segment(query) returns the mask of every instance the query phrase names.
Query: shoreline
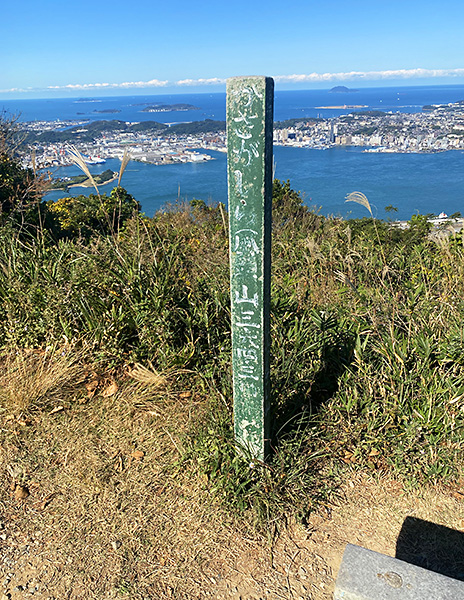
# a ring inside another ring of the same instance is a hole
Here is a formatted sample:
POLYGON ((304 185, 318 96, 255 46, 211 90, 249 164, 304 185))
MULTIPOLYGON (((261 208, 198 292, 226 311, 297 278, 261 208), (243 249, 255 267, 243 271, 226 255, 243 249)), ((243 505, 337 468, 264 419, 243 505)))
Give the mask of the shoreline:
POLYGON ((313 108, 318 109, 334 109, 339 110, 352 109, 365 108, 369 108, 369 105, 336 105, 332 106, 317 106, 313 108))
MULTIPOLYGON (((64 192, 68 189, 80 187, 85 188, 92 188, 94 187, 89 178, 81 183, 66 185, 62 187, 57 187, 50 190, 47 193, 54 191, 64 191, 64 192)), ((117 180, 120 174, 116 174, 115 176, 110 179, 106 181, 101 183, 97 183, 97 188, 104 186, 117 180)))

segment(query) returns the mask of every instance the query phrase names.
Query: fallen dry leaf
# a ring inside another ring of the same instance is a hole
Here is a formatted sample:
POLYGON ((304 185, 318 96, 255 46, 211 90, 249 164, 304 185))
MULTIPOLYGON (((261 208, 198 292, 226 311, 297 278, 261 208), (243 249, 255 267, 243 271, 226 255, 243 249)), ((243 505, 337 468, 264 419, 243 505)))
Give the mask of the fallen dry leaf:
POLYGON ((464 500, 464 489, 460 489, 446 485, 447 486, 444 486, 448 491, 451 497, 452 497, 459 500, 464 500))
POLYGON ((51 410, 49 414, 51 415, 61 411, 65 409, 64 408, 63 406, 58 406, 60 407, 55 407, 55 408, 51 410))
POLYGON ((85 384, 85 386, 88 392, 92 392, 98 387, 99 383, 99 381, 97 380, 93 380, 85 384))
POLYGON ((50 494, 44 498, 38 503, 37 504, 37 510, 41 511, 45 509, 51 501, 57 494, 56 492, 50 494))
POLYGON ((464 492, 462 492, 458 490, 452 490, 451 492, 451 496, 459 500, 464 500, 464 492))
POLYGON ((114 383, 113 381, 104 391, 103 389, 102 396, 105 398, 109 397, 115 394, 118 390, 118 386, 115 381, 114 383))
POLYGON ((183 392, 179 393, 179 398, 184 399, 190 398, 192 394, 192 392, 188 391, 183 392))
POLYGON ((341 460, 347 464, 356 462, 357 459, 356 458, 352 452, 346 452, 344 457, 341 460))
POLYGON ((88 394, 88 398, 92 399, 96 392, 99 385, 99 381, 96 379, 85 384, 85 388, 87 389, 88 394))
POLYGON ((29 489, 25 486, 23 486, 19 484, 17 484, 15 488, 14 495, 15 499, 18 500, 23 500, 27 498, 30 494, 29 489))
POLYGON ((131 453, 131 457, 137 460, 141 460, 145 455, 146 454, 142 451, 140 450, 136 450, 131 453))

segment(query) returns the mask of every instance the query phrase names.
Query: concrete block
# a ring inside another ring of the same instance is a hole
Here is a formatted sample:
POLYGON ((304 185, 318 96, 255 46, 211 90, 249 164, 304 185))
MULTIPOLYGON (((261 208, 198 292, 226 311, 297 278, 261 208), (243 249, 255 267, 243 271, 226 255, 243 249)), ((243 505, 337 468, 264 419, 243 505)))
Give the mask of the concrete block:
POLYGON ((335 586, 334 600, 464 600, 464 582, 456 580, 388 556, 368 550, 358 546, 348 544, 345 550, 335 586))

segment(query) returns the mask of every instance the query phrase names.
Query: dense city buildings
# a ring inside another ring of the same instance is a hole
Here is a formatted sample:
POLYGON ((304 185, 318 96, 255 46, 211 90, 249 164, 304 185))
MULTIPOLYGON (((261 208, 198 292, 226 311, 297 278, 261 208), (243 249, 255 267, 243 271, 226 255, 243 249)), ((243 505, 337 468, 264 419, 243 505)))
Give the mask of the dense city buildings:
MULTIPOLYGON (((77 120, 76 121, 30 122, 23 124, 27 140, 27 148, 22 155, 25 165, 31 164, 31 149, 33 149, 37 168, 46 168, 71 164, 67 151, 70 145, 75 146, 90 163, 104 163, 107 158, 121 158, 127 148, 133 160, 154 164, 163 164, 206 161, 212 158, 208 151, 226 151, 225 123, 217 121, 204 121, 199 129, 193 124, 171 127, 154 122, 126 123, 119 121, 103 121, 93 122, 77 120)), ((413 113, 370 111, 359 111, 333 118, 316 118, 294 119, 274 124, 274 144, 319 149, 348 146, 362 147, 364 152, 438 152, 456 149, 464 149, 464 101, 452 104, 424 107, 423 112, 413 113)))
POLYGON ((332 119, 294 119, 275 128, 274 144, 323 149, 338 146, 363 146, 366 152, 436 152, 464 148, 464 103, 448 104, 450 105, 424 107, 423 111, 418 113, 409 113, 373 111, 365 111, 355 112, 332 119))

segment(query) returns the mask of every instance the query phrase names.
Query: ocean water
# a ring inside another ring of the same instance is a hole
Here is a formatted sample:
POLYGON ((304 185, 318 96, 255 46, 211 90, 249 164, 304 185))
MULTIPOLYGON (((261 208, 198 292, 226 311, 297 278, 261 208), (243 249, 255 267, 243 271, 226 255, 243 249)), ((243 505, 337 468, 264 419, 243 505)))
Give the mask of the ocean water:
MULTIPOLYGON (((16 115, 23 121, 46 120, 50 121, 58 119, 64 120, 87 119, 91 120, 118 119, 131 122, 152 120, 167 123, 202 120, 207 118, 225 121, 225 93, 203 93, 195 94, 119 96, 96 98, 74 98, 27 100, 0 100, 0 109, 16 115), (193 111, 156 113, 143 112, 144 105, 155 103, 172 104, 187 103, 199 108, 193 111), (118 113, 108 113, 94 112, 104 110, 118 110, 118 113)), ((304 117, 330 117, 353 112, 353 109, 333 109, 320 107, 351 105, 364 105, 373 110, 408 112, 419 112, 424 104, 438 104, 458 101, 464 99, 464 84, 453 86, 432 86, 373 88, 362 88, 352 93, 332 93, 328 90, 275 91, 275 120, 279 121, 291 118, 304 117)))
MULTIPOLYGON (((293 188, 301 193, 306 204, 314 208, 322 214, 356 218, 369 216, 366 209, 354 203, 345 202, 346 195, 354 191, 361 191, 366 194, 372 206, 374 214, 379 218, 409 219, 412 214, 438 214, 443 211, 450 215, 456 212, 464 212, 464 152, 457 151, 435 154, 391 154, 363 153, 359 150, 338 148, 326 150, 305 149, 276 146, 274 150, 275 176, 283 181, 289 179, 293 188), (385 207, 390 205, 397 207, 398 212, 386 214, 385 207)), ((154 166, 130 161, 122 179, 122 185, 141 203, 143 211, 150 217, 165 205, 196 198, 211 202, 222 202, 227 205, 226 154, 217 152, 209 152, 216 159, 203 163, 192 163, 154 166)), ((72 188, 70 193, 55 191, 46 196, 50 199, 93 192, 83 188, 72 188)), ((55 176, 81 174, 77 166, 56 169, 55 176)), ((120 164, 119 159, 107 160, 105 167, 118 171, 120 164)), ((110 192, 115 183, 99 188, 103 192, 110 192)), ((92 173, 101 172, 102 166, 90 166, 92 173)))
MULTIPOLYGON (((464 152, 456 151, 434 154, 368 154, 357 148, 339 148, 319 150, 275 146, 274 150, 275 176, 283 180, 289 179, 293 188, 301 192, 307 205, 313 206, 323 214, 356 217, 367 216, 365 208, 345 201, 345 196, 354 190, 365 193, 379 218, 390 216, 401 219, 409 219, 413 213, 429 214, 464 212, 464 152), (389 215, 383 209, 390 204, 399 210, 389 215)), ((155 120, 167 123, 206 119, 225 119, 225 93, 213 94, 190 94, 99 98, 94 101, 67 99, 0 101, 0 107, 12 113, 21 112, 21 120, 92 119, 119 119, 127 121, 155 120), (183 102, 197 106, 199 110, 184 112, 142 113, 143 104, 156 102, 170 104, 183 102), (93 113, 93 110, 117 109, 120 113, 93 113)), ((147 165, 130 161, 121 183, 141 203, 143 211, 150 216, 167 203, 198 198, 213 202, 227 202, 226 154, 211 152, 215 160, 199 164, 147 165)), ((320 107, 348 105, 367 105, 369 109, 377 109, 407 112, 419 112, 424 104, 448 103, 464 99, 464 86, 431 86, 427 87, 369 88, 352 93, 334 94, 325 90, 297 91, 277 91, 275 97, 275 121, 298 117, 320 116, 329 117, 352 112, 352 109, 329 109, 320 107)), ((55 176, 78 174, 76 167, 55 170, 55 176)), ((119 170, 119 160, 109 160, 104 167, 119 170)), ((82 188, 73 188, 72 195, 90 192, 82 188)), ((47 196, 53 200, 64 193, 55 191, 47 196)), ((93 173, 101 172, 103 166, 93 166, 93 173)))

